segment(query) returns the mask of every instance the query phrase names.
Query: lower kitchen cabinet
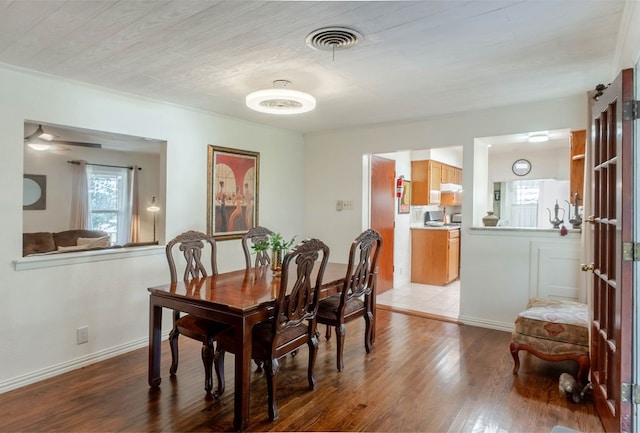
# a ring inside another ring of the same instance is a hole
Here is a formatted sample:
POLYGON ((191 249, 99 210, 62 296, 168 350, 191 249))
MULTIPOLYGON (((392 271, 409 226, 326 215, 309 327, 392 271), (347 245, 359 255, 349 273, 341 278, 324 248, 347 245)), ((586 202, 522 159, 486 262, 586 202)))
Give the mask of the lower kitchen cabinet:
POLYGON ((411 229, 411 282, 442 286, 447 284, 459 277, 460 237, 460 229, 419 229, 411 229))

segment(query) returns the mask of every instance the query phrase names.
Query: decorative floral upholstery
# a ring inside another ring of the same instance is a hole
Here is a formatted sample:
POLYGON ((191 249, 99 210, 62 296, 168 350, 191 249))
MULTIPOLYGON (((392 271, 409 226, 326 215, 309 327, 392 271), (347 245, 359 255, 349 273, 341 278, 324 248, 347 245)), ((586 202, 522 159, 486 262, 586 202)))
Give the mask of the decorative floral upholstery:
POLYGON ((515 329, 514 334, 518 334, 557 342, 567 343, 573 345, 583 346, 585 351, 588 352, 589 339, 588 328, 588 316, 587 305, 581 303, 539 298, 534 298, 529 301, 526 310, 520 313, 515 321, 515 329))
POLYGON ((527 309, 517 315, 510 348, 514 361, 514 374, 519 370, 519 362, 518 351, 524 350, 542 359, 550 361, 575 360, 579 364, 578 380, 585 378, 589 368, 589 327, 587 305, 581 303, 542 298, 533 298, 528 301, 527 309))

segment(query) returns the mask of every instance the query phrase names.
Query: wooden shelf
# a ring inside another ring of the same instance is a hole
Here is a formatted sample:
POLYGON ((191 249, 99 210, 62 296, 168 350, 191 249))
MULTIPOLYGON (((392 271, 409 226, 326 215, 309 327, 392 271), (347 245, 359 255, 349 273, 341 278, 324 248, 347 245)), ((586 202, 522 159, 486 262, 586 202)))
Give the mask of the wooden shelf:
POLYGON ((574 196, 577 192, 582 201, 584 198, 584 180, 585 158, 586 130, 571 131, 571 144, 570 177, 570 183, 569 200, 573 205, 574 201, 574 196))

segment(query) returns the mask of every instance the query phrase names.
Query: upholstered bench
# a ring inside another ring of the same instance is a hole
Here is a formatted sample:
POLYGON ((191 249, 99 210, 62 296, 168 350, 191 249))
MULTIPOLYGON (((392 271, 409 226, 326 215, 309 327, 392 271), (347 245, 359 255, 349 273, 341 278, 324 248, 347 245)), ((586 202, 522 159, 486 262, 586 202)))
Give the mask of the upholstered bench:
POLYGON ((588 312, 587 304, 543 298, 533 298, 528 301, 527 309, 520 313, 515 320, 515 327, 510 345, 511 354, 514 360, 513 374, 518 372, 520 363, 518 354, 520 350, 524 350, 545 361, 556 361, 573 360, 577 362, 579 367, 577 379, 580 384, 586 379, 590 365, 589 354, 588 312))

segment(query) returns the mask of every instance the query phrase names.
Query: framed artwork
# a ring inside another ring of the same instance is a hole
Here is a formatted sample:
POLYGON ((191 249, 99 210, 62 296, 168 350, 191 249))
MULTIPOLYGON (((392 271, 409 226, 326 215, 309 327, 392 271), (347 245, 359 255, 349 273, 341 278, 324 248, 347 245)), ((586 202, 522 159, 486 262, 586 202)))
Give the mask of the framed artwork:
POLYGON ((402 194, 398 199, 398 214, 406 214, 410 212, 411 185, 411 181, 404 180, 403 186, 404 186, 402 194))
POLYGON ((207 192, 207 233, 213 236, 218 240, 237 239, 242 237, 249 229, 258 225, 259 169, 259 153, 255 152, 209 145, 208 149, 207 192))

